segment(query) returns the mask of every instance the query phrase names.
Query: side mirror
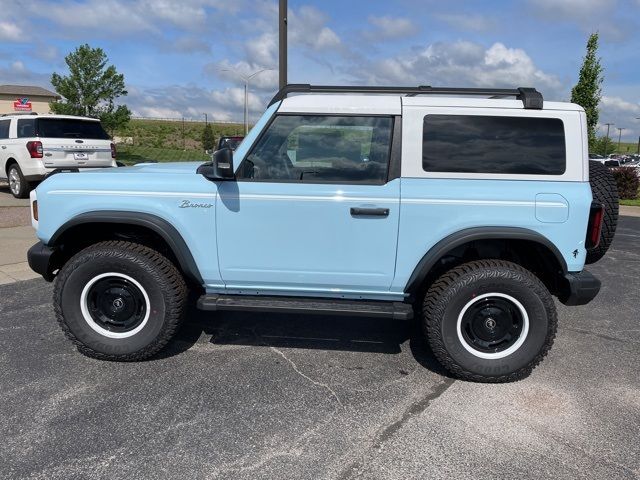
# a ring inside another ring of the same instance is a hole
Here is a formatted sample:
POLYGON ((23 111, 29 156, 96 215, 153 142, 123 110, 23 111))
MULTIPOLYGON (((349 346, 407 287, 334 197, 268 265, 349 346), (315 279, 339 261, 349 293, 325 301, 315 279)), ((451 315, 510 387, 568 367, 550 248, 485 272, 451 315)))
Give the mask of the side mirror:
POLYGON ((208 162, 198 167, 197 172, 198 173, 211 180, 225 180, 234 179, 235 177, 233 169, 233 154, 231 149, 227 148, 223 148, 214 152, 212 158, 212 162, 208 162))

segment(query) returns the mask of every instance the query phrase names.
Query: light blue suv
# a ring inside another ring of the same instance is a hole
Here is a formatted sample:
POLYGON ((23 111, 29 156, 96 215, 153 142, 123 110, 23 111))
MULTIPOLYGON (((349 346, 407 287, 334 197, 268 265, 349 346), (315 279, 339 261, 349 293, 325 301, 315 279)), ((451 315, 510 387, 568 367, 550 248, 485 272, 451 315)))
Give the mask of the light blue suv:
POLYGON ((101 359, 127 361, 144 359, 158 352, 173 336, 183 318, 189 291, 198 292, 198 309, 345 315, 410 319, 416 313, 437 359, 453 374, 464 379, 491 382, 513 381, 528 375, 549 350, 556 332, 557 316, 553 296, 568 305, 586 304, 597 295, 601 283, 582 268, 603 256, 612 240, 617 218, 617 196, 606 168, 588 161, 585 111, 575 104, 546 102, 535 89, 462 89, 419 87, 326 87, 290 85, 281 90, 237 150, 218 150, 210 163, 153 164, 52 175, 32 193, 33 223, 40 241, 28 252, 31 267, 49 281, 55 279, 54 308, 61 327, 82 353, 101 359))

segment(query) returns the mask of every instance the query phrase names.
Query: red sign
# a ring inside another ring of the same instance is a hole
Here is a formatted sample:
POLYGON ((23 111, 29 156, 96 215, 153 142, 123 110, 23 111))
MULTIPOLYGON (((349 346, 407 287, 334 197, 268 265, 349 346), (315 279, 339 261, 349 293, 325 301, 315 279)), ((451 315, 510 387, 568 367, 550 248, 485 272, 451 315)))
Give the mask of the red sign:
POLYGON ((13 105, 14 111, 32 111, 32 105, 31 103, 27 97, 22 97, 24 98, 19 98, 14 101, 13 105))

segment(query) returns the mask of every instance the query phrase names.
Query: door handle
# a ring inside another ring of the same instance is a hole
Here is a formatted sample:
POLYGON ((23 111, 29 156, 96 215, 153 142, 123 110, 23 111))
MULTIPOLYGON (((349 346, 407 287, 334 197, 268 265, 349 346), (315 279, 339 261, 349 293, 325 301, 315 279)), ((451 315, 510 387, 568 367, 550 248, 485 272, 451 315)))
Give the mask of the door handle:
POLYGON ((4 145, 2 145, 2 149, 6 149, 7 147, 4 145))
POLYGON ((388 208, 369 208, 353 207, 349 209, 352 216, 380 216, 387 217, 390 212, 388 208))

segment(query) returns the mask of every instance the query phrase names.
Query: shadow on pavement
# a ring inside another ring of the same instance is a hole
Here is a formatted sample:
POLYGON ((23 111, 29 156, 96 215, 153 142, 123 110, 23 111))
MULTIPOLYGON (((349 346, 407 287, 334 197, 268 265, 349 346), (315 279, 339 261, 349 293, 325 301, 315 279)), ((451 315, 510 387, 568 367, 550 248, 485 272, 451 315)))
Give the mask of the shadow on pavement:
POLYGON ((236 345, 362 352, 386 354, 401 354, 401 344, 408 341, 412 356, 421 366, 440 375, 449 376, 433 355, 421 331, 417 320, 406 322, 393 320, 359 317, 283 314, 270 314, 235 312, 202 312, 192 307, 189 311, 185 322, 176 337, 158 354, 151 360, 171 357, 187 351, 204 335, 210 337, 208 341, 216 345, 236 345))

